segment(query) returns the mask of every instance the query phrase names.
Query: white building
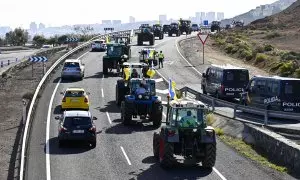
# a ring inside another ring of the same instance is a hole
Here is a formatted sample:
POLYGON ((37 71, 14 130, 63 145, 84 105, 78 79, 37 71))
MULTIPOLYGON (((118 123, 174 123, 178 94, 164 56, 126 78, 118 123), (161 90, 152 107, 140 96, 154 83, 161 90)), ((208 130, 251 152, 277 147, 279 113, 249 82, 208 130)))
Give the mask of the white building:
POLYGON ((129 23, 135 23, 135 18, 133 16, 129 16, 129 23))
POLYGON ((217 15, 217 21, 220 21, 224 19, 224 12, 218 12, 217 15))

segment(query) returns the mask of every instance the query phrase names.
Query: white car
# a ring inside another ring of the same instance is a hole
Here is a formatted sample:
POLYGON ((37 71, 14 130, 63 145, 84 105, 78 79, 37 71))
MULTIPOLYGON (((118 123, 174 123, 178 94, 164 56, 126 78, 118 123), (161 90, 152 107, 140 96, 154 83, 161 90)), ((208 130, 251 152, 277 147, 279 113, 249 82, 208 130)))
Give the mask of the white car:
POLYGON ((43 45, 41 49, 47 49, 55 47, 52 45, 43 45))
POLYGON ((62 79, 69 78, 78 78, 83 79, 84 75, 85 68, 83 63, 78 59, 67 59, 64 63, 63 69, 62 70, 61 77, 62 79))
POLYGON ((90 51, 106 51, 107 47, 106 49, 106 41, 102 39, 97 39, 99 40, 94 40, 92 44, 91 45, 92 50, 90 51))

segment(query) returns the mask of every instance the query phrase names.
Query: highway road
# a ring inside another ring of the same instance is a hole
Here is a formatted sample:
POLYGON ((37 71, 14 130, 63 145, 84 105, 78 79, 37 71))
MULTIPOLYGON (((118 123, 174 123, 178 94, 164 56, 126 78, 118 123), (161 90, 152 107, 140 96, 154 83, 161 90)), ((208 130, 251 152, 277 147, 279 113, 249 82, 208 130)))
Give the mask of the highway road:
MULTIPOLYGON (((88 52, 80 57, 85 64, 85 78, 81 81, 60 81, 60 70, 56 72, 46 87, 37 107, 31 130, 27 159, 26 170, 26 179, 30 180, 51 179, 55 180, 106 179, 117 180, 132 179, 147 179, 151 180, 158 179, 200 179, 223 180, 228 179, 232 180, 249 179, 263 180, 270 179, 292 179, 288 176, 279 174, 256 164, 241 156, 218 140, 217 145, 217 158, 216 165, 211 171, 203 169, 199 166, 180 166, 172 170, 166 171, 160 168, 159 164, 154 161, 152 149, 152 136, 154 131, 159 129, 154 129, 147 123, 138 122, 130 127, 123 126, 120 119, 120 110, 115 103, 115 86, 116 82, 119 77, 113 76, 103 76, 102 71, 102 57, 105 53, 88 52), (59 107, 62 97, 59 93, 69 87, 74 87, 77 86, 82 87, 88 91, 91 103, 90 112, 99 119, 95 121, 97 128, 97 146, 94 150, 79 144, 72 144, 68 147, 60 148, 58 146, 57 136, 58 122, 54 119, 56 115, 60 114, 59 107)), ((164 52, 166 59, 165 68, 157 70, 158 72, 167 78, 174 78, 177 84, 190 83, 199 83, 199 78, 195 72, 189 69, 188 65, 180 56, 177 52, 175 42, 177 37, 166 37, 160 41, 156 41, 156 48, 164 52)), ((167 89, 167 85, 157 76, 157 91, 161 92, 167 89)), ((142 47, 132 46, 132 61, 138 61, 138 51, 142 47)), ((166 99, 166 94, 160 93, 164 102, 166 99)), ((166 107, 164 111, 166 114, 166 107)))

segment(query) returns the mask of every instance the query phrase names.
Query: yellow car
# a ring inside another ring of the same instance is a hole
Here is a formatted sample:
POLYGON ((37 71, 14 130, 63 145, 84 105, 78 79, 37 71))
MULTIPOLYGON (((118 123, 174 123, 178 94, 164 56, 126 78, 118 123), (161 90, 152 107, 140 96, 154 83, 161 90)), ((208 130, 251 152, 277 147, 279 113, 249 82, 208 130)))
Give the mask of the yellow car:
POLYGON ((67 88, 66 91, 61 93, 62 95, 63 93, 63 100, 62 98, 61 108, 62 110, 71 109, 80 109, 89 110, 89 101, 88 94, 90 93, 84 92, 86 91, 82 88, 67 88))

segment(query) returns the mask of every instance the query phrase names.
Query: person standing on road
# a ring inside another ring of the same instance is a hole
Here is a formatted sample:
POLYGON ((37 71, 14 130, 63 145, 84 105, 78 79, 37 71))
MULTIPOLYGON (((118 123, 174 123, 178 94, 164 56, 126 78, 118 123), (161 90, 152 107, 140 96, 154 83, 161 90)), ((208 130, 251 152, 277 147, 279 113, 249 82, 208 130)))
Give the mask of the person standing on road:
POLYGON ((163 68, 163 65, 164 55, 161 50, 159 54, 158 53, 159 65, 159 69, 161 64, 162 68, 163 68))

